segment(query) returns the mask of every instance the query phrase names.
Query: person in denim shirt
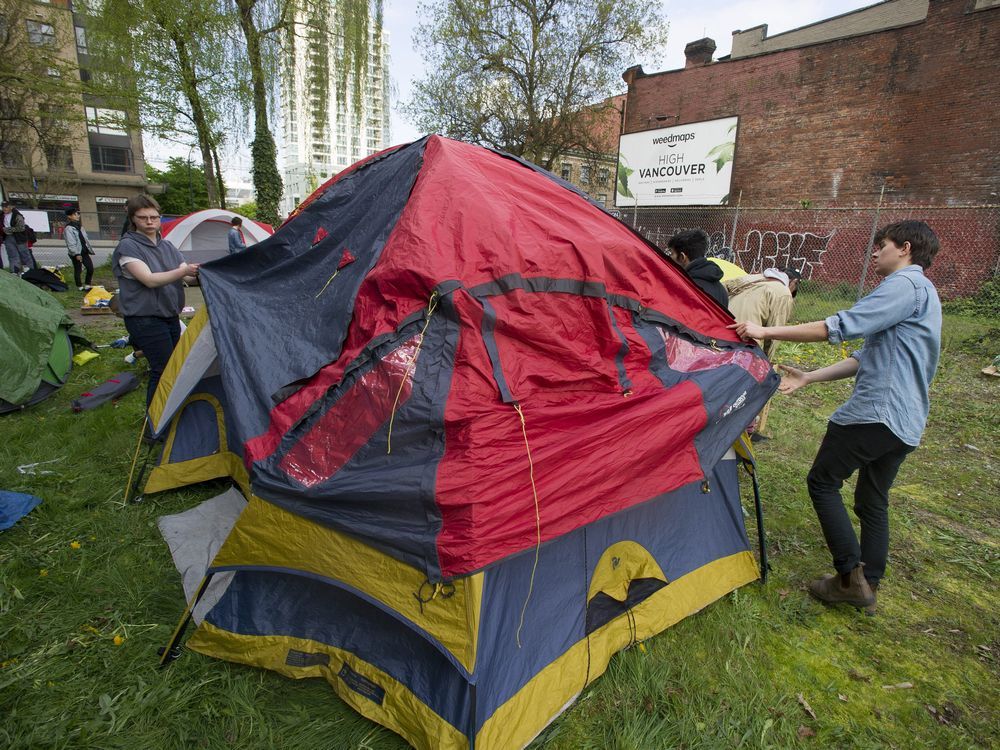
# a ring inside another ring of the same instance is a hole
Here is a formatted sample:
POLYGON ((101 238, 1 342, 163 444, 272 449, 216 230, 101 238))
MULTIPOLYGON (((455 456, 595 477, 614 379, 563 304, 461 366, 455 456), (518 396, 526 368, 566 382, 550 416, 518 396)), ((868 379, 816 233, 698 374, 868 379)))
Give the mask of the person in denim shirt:
POLYGON ((233 217, 231 220, 231 228, 228 233, 228 254, 234 254, 246 250, 246 245, 244 236, 242 230, 242 219, 239 217, 233 217))
POLYGON ((838 312, 824 320, 792 326, 764 327, 749 323, 731 325, 741 337, 805 342, 827 340, 833 344, 863 337, 865 345, 842 362, 809 373, 778 364, 784 375, 779 390, 788 395, 807 384, 856 377, 852 397, 831 415, 828 428, 807 478, 807 485, 838 575, 829 575, 809 583, 810 594, 827 603, 848 603, 874 614, 877 588, 885 570, 889 543, 888 494, 903 461, 918 445, 928 417, 930 383, 936 371, 940 352, 942 313, 937 290, 924 274, 940 248, 937 237, 926 223, 918 221, 905 221, 886 226, 876 234, 875 270, 884 278, 878 287, 848 310, 838 312), (860 544, 840 494, 841 485, 858 470, 854 507, 861 529, 860 544))

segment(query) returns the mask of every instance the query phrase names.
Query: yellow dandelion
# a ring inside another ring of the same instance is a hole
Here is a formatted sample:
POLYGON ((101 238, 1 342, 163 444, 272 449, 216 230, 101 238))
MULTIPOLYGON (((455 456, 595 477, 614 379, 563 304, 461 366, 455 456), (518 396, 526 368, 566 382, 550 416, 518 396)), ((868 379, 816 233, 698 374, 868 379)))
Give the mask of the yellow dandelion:
POLYGON ((69 544, 72 549, 80 549, 82 545, 79 541, 73 541, 69 544))
POLYGON ((115 646, 119 646, 123 644, 124 640, 124 638, 120 635, 115 635, 113 639, 114 644, 115 646))
POLYGON ((47 577, 49 572, 48 569, 40 569, 39 574, 40 577, 47 577))

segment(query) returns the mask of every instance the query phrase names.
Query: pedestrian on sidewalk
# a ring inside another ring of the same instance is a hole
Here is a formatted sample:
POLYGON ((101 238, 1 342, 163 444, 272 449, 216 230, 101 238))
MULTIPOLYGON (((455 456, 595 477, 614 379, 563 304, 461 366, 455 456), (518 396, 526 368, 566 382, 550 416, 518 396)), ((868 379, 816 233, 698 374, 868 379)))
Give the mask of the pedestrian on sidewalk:
POLYGON ((73 267, 75 284, 79 291, 89 291, 93 280, 94 268, 91 257, 94 253, 90 245, 89 238, 86 231, 82 226, 81 215, 78 208, 72 207, 65 210, 67 222, 63 232, 63 237, 73 267), (82 270, 86 269, 85 284, 82 278, 82 270))
POLYGON ((35 267, 34 260, 28 245, 28 233, 25 218, 13 205, 10 201, 2 201, 2 226, 3 242, 8 258, 9 269, 11 273, 19 274, 35 267))

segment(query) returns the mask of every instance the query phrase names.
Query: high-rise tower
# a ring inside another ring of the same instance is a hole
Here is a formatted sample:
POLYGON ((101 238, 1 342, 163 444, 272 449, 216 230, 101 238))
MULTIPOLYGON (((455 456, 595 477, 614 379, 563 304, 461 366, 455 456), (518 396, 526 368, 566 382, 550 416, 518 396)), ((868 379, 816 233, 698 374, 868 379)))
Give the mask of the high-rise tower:
POLYGON ((341 54, 338 30, 343 27, 336 2, 330 0, 328 20, 317 18, 316 12, 302 15, 295 24, 295 37, 282 61, 280 118, 281 126, 281 160, 284 191, 280 209, 287 215, 318 186, 351 164, 390 145, 389 124, 388 35, 376 27, 373 18, 368 41, 368 58, 362 82, 357 81, 352 65, 346 64, 341 54), (345 85, 338 85, 343 67, 349 68, 345 85))

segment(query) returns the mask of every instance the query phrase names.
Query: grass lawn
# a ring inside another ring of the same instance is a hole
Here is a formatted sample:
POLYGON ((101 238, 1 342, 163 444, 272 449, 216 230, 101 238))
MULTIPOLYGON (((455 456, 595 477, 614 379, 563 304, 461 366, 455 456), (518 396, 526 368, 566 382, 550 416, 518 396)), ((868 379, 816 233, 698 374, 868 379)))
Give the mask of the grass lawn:
MULTIPOLYGON (((903 465, 892 499, 892 554, 877 617, 871 619, 851 609, 829 609, 809 599, 802 584, 830 566, 803 480, 831 412, 849 394, 849 382, 814 387, 776 402, 771 412, 773 439, 758 449, 773 571, 768 586, 748 585, 658 636, 615 657, 608 670, 531 747, 560 749, 658 750, 668 748, 982 748, 1000 745, 1000 402, 1000 381, 978 373, 1000 349, 1000 323, 995 318, 948 315, 942 363, 932 391, 932 412, 924 443, 903 465)), ((38 495, 45 502, 0 539, 0 746, 11 748, 335 748, 405 748, 402 740, 349 710, 322 680, 299 681, 186 652, 167 671, 156 668, 156 651, 168 638, 184 605, 180 581, 156 527, 156 517, 186 509, 226 487, 220 483, 148 497, 139 505, 122 502, 142 415, 143 390, 87 414, 70 413, 70 400, 126 366, 121 349, 101 349, 102 357, 74 371, 67 386, 43 404, 0 419, 0 488, 38 495), (19 465, 47 461, 44 474, 19 473, 19 465)), ((811 367, 834 361, 841 352, 825 345, 797 345, 784 348, 777 359, 811 367)), ((103 319, 84 322, 95 343, 108 343, 125 331, 117 320, 103 319)), ((821 315, 823 302, 800 299, 800 314, 821 315)), ((80 293, 57 295, 69 308, 79 305, 80 293)))

